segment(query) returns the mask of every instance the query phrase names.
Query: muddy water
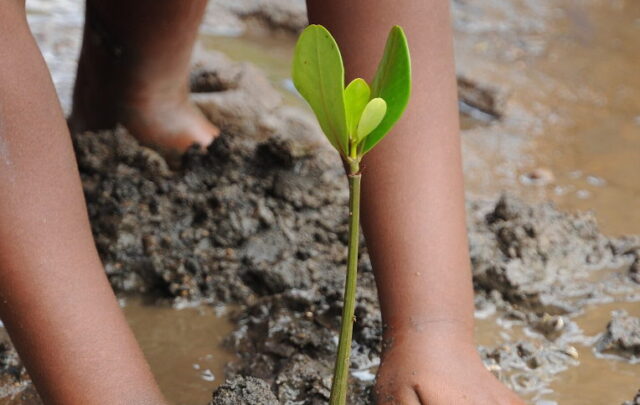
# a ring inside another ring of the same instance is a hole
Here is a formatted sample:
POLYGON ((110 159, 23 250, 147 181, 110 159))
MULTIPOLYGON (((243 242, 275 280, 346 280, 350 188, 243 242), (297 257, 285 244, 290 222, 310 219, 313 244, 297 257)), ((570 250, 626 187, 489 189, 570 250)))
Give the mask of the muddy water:
POLYGON ((550 168, 557 176, 557 182, 547 194, 563 207, 570 209, 595 209, 605 231, 618 234, 640 232, 640 76, 637 71, 640 63, 640 1, 612 2, 587 9, 574 2, 563 8, 567 18, 559 23, 559 40, 551 42, 544 58, 533 64, 534 69, 541 71, 563 84, 547 96, 546 106, 563 117, 563 124, 550 126, 545 135, 536 140, 533 147, 537 151, 536 164, 550 168))
POLYGON ((295 43, 295 37, 285 33, 267 33, 264 28, 257 24, 249 24, 249 29, 240 37, 224 36, 202 35, 201 39, 205 48, 223 52, 231 59, 239 62, 248 61, 262 69, 267 75, 274 87, 280 90, 285 102, 290 105, 307 108, 306 103, 293 92, 293 85, 290 79, 291 65, 295 43))
MULTIPOLYGON (((640 372, 640 366, 636 364, 631 364, 611 358, 604 358, 595 355, 591 347, 582 344, 576 344, 580 359, 580 366, 571 368, 562 374, 549 387, 555 392, 548 397, 563 405, 602 404, 620 403, 633 397, 638 388, 640 372)), ((610 319, 612 311, 621 309, 625 310, 632 316, 640 317, 640 303, 612 303, 589 308, 581 315, 574 319, 580 327, 586 337, 595 337, 604 330, 610 319)))
POLYGON ((225 310, 204 306, 176 309, 172 307, 147 303, 140 299, 126 299, 124 309, 125 315, 134 332, 139 343, 163 392, 172 405, 186 405, 205 404, 210 400, 212 391, 224 380, 224 365, 234 359, 234 355, 221 347, 221 340, 233 330, 231 322, 227 319, 225 310))
MULTIPOLYGON (((534 8, 530 2, 513 0, 512 13, 522 13, 520 26, 514 26, 518 43, 509 43, 504 32, 480 29, 457 33, 457 55, 462 71, 483 83, 494 85, 507 100, 504 120, 487 130, 471 131, 465 139, 470 161, 478 160, 477 170, 468 172, 468 188, 480 194, 507 189, 518 192, 528 199, 551 199, 566 210, 595 210, 605 232, 613 234, 640 233, 640 158, 640 76, 637 69, 640 64, 640 3, 636 1, 578 1, 538 2, 534 8), (531 173, 542 173, 543 181, 532 181, 526 176, 531 173), (483 140, 489 132, 496 136, 483 140)), ((513 19, 501 8, 496 10, 487 7, 475 16, 497 21, 513 19)))
MULTIPOLYGON (((621 361, 613 357, 605 358, 594 353, 591 343, 604 331, 613 311, 621 309, 636 317, 640 316, 640 302, 615 302, 605 304, 588 306, 583 313, 570 319, 578 325, 574 332, 557 343, 570 345, 578 351, 579 366, 571 367, 555 376, 543 391, 522 395, 533 404, 553 405, 619 404, 633 397, 637 391, 640 373, 640 365, 621 361)), ((505 341, 525 339, 542 343, 545 339, 518 325, 496 322, 495 316, 476 320, 476 340, 478 344, 490 347, 495 346, 505 341)))

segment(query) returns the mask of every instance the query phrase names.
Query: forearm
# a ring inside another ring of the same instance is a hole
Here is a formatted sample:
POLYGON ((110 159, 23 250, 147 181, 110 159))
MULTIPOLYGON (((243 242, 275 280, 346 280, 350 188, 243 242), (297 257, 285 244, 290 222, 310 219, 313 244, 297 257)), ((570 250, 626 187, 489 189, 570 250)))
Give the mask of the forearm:
POLYGON ((104 274, 93 243, 69 135, 46 67, 28 30, 21 2, 9 0, 0 5, 0 191, 0 316, 5 324, 42 397, 47 404, 161 404, 162 400, 135 340, 128 328, 104 274))
POLYGON ((377 281, 384 321, 389 331, 412 332, 444 331, 454 333, 471 342, 473 326, 473 302, 464 213, 463 181, 461 167, 456 93, 448 1, 441 0, 381 2, 374 7, 366 0, 343 1, 309 1, 311 21, 327 26, 335 36, 343 52, 348 80, 358 75, 370 79, 381 55, 388 29, 397 24, 405 29, 411 50, 413 69, 412 97, 404 117, 382 143, 365 157, 363 167, 362 222, 377 281))

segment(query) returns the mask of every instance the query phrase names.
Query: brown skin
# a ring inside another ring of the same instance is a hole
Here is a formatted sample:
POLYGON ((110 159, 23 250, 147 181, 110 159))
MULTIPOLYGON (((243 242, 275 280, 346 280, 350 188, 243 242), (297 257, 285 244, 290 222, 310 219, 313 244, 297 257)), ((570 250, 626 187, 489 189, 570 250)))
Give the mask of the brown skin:
POLYGON ((67 127, 45 64, 27 25, 23 0, 5 0, 0 2, 0 115, 0 260, 0 316, 30 373, 45 404, 52 405, 157 405, 165 403, 140 350, 124 318, 104 273, 92 239, 84 200, 67 127))
MULTIPOLYGON (((375 268, 388 341, 377 380, 379 403, 420 404, 523 404, 483 368, 473 345, 472 293, 466 241, 454 73, 447 0, 378 2, 374 8, 368 0, 309 0, 311 21, 329 26, 343 49, 350 78, 359 75, 370 78, 390 25, 402 24, 411 40, 414 68, 414 95, 406 115, 387 139, 364 160, 363 223, 375 268)), ((69 136, 48 72, 25 22, 24 0, 0 1, 0 129, 0 253, 0 314, 46 404, 161 405, 165 403, 114 298, 94 247, 69 136)), ((176 0, 89 0, 88 11, 93 21, 87 26, 79 69, 71 123, 78 129, 100 129, 123 123, 143 142, 181 151, 194 141, 206 146, 217 132, 189 103, 186 81, 190 54, 205 4, 203 0, 185 2, 176 0)))
POLYGON ((163 149, 183 151, 194 143, 207 146, 219 132, 189 100, 188 80, 191 54, 208 0, 135 0, 87 0, 86 22, 73 99, 73 109, 69 122, 73 131, 110 129, 121 123, 143 143, 163 149))
POLYGON ((456 87, 448 0, 399 0, 373 3, 369 0, 308 0, 310 21, 327 27, 336 38, 344 57, 348 80, 361 76, 370 82, 383 49, 388 31, 393 25, 402 25, 410 43, 413 67, 413 94, 405 115, 381 144, 366 156, 363 163, 362 222, 376 277, 385 329, 384 337, 387 342, 377 380, 378 404, 478 405, 523 404, 520 399, 496 380, 484 367, 475 348, 473 333, 473 294, 466 233, 456 87))

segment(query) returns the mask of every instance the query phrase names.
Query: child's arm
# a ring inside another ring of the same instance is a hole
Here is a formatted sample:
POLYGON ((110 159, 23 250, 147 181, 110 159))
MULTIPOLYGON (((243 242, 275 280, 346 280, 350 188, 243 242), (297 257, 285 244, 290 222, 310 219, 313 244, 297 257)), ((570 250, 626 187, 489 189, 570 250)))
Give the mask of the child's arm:
POLYGON ((0 314, 45 403, 69 405, 158 405, 164 402, 138 346, 123 317, 105 276, 94 246, 68 131, 44 62, 27 26, 23 0, 0 0, 0 314))
POLYGON ((522 404, 520 400, 496 380, 483 366, 476 351, 473 336, 473 295, 466 234, 455 75, 448 0, 408 0, 386 1, 354 0, 308 0, 311 22, 326 25, 335 36, 345 58, 348 80, 358 75, 370 79, 381 55, 387 34, 392 25, 402 25, 407 35, 412 56, 413 74, 412 97, 404 117, 389 136, 363 160, 363 225, 376 276, 388 343, 378 375, 377 386, 379 403, 446 405, 453 404, 522 404))

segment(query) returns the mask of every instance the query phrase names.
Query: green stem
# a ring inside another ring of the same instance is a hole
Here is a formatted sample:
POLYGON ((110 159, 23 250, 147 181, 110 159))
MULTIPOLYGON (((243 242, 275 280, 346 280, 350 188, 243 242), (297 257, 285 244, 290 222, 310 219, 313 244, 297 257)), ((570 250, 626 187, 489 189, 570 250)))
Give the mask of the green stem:
POLYGON ((330 400, 330 405, 345 405, 347 396, 351 346, 354 320, 357 277, 359 233, 360 199, 361 176, 358 162, 353 160, 350 164, 349 185, 350 194, 349 209, 349 227, 348 260, 341 328, 330 400))

